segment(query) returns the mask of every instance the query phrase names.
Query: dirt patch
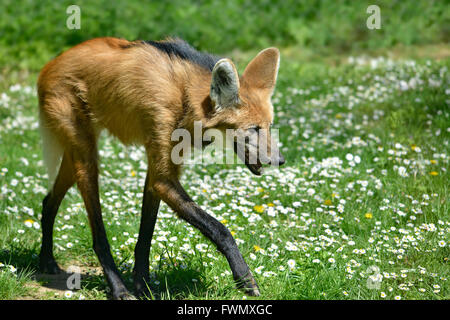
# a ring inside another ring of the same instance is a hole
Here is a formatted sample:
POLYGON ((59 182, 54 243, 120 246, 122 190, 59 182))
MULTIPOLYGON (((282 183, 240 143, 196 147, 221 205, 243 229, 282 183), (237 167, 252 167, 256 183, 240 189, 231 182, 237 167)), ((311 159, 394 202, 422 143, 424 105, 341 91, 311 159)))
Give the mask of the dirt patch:
POLYGON ((61 299, 66 298, 65 293, 69 291, 77 292, 77 289, 72 287, 78 280, 82 281, 87 278, 94 276, 102 276, 102 269, 99 267, 79 267, 79 270, 64 268, 65 271, 59 274, 54 275, 37 273, 32 276, 33 281, 28 283, 26 286, 31 289, 30 291, 30 295, 22 297, 19 300, 42 300, 61 299))

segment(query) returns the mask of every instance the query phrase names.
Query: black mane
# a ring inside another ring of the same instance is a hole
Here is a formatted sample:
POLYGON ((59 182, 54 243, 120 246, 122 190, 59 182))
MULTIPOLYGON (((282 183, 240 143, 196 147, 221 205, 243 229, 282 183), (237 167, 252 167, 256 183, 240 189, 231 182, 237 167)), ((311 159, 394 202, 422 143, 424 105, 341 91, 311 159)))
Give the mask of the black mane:
POLYGON ((150 45, 164 52, 170 56, 175 56, 182 59, 187 60, 196 64, 208 70, 212 71, 216 63, 220 58, 215 56, 208 53, 200 52, 195 49, 191 46, 185 41, 181 39, 169 39, 171 40, 159 41, 143 41, 145 44, 150 45))

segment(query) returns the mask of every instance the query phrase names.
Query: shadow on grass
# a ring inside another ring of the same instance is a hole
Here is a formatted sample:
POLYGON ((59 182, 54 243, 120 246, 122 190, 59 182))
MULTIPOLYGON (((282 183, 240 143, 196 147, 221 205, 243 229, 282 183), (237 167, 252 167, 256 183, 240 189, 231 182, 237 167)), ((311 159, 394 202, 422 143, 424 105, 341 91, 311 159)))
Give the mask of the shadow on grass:
MULTIPOLYGON (((204 296, 207 290, 207 287, 202 279, 202 275, 198 271, 191 269, 182 269, 178 268, 164 271, 159 271, 156 273, 156 277, 151 278, 148 287, 152 293, 142 297, 139 297, 143 300, 156 300, 179 299, 186 299, 189 295, 204 296)), ((108 286, 103 273, 95 274, 82 274, 82 288, 86 290, 95 290, 106 291, 109 299, 111 298, 108 286)), ((135 294, 134 289, 132 271, 126 271, 121 274, 126 286, 130 292, 130 293, 135 294)))
POLYGON ((189 267, 184 269, 180 268, 171 268, 168 270, 161 270, 156 273, 156 277, 150 280, 149 288, 151 289, 153 297, 146 297, 149 299, 163 300, 186 299, 191 295, 198 296, 205 296, 207 289, 202 273, 189 267))
MULTIPOLYGON (((64 291, 69 290, 67 283, 68 278, 73 275, 73 273, 64 271, 58 274, 44 274, 39 271, 39 250, 37 246, 34 248, 28 248, 16 246, 11 246, 9 249, 0 249, 0 262, 6 265, 10 265, 16 268, 17 274, 24 274, 29 275, 30 280, 37 281, 41 286, 51 290, 60 291, 64 291)), ((92 278, 89 271, 82 270, 80 273, 80 277, 81 281, 92 278)), ((101 288, 105 290, 105 287, 101 288)))
POLYGON ((30 272, 34 273, 38 271, 39 260, 38 255, 39 253, 37 248, 31 248, 12 246, 8 249, 0 249, 0 263, 7 265, 11 265, 16 268, 18 273, 26 272, 30 272))
MULTIPOLYGON (((204 278, 202 273, 190 267, 184 268, 173 267, 157 271, 155 277, 151 278, 149 285, 152 295, 143 298, 160 300, 161 299, 185 299, 192 295, 195 296, 205 296, 207 289, 204 278)), ((68 278, 74 274, 64 271, 62 273, 54 275, 40 273, 39 268, 39 247, 29 248, 16 246, 12 246, 8 249, 0 249, 0 263, 13 266, 17 269, 17 273, 29 274, 31 279, 37 281, 41 286, 51 290, 62 291, 69 290, 67 283, 68 278)), ((108 298, 111 298, 109 291, 108 285, 100 267, 87 268, 83 266, 80 270, 81 288, 87 290, 106 291, 108 298)), ((122 276, 127 287, 132 294, 134 291, 133 279, 131 270, 122 272, 122 276)))

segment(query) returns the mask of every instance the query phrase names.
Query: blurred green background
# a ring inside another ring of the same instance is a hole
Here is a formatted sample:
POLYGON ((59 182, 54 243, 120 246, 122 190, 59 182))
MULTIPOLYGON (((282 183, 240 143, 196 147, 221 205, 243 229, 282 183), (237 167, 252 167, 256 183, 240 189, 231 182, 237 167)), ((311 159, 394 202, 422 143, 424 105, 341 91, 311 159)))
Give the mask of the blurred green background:
POLYGON ((442 0, 418 1, 359 1, 311 0, 307 1, 291 0, 279 1, 229 0, 225 1, 199 0, 144 1, 140 0, 115 1, 107 0, 91 1, 83 0, 2 0, 0 11, 0 68, 5 67, 38 70, 51 58, 63 50, 87 39, 102 36, 115 36, 133 40, 139 39, 148 40, 162 39, 168 36, 180 36, 199 49, 219 54, 237 50, 259 49, 268 46, 277 46, 281 47, 298 46, 320 53, 326 50, 342 53, 358 50, 389 48, 396 45, 411 45, 449 42, 449 22, 450 18, 449 1, 442 0), (66 26, 67 6, 77 4, 81 9, 81 30, 69 30, 66 26), (366 21, 370 14, 366 12, 368 6, 375 4, 381 8, 381 30, 369 30, 366 26, 366 21))

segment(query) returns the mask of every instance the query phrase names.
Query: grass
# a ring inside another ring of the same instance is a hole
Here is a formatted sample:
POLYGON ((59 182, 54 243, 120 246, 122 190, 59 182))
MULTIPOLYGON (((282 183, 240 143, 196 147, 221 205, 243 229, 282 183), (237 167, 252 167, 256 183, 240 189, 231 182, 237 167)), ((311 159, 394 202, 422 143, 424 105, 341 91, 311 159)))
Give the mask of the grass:
MULTIPOLYGON (((449 59, 426 59, 426 55, 412 59, 404 55, 391 60, 387 51, 379 57, 357 56, 327 56, 311 59, 291 54, 284 55, 282 49, 282 61, 276 93, 273 99, 283 152, 288 164, 280 169, 270 169, 261 177, 252 176, 245 167, 228 165, 186 166, 182 182, 194 199, 230 229, 261 288, 262 299, 449 299, 450 218, 448 201, 449 139, 449 59)), ((4 71, 0 91, 0 299, 17 299, 30 296, 39 299, 106 299, 109 290, 102 275, 94 272, 100 266, 91 246, 91 235, 82 201, 75 187, 68 193, 59 211, 55 226, 55 256, 63 267, 75 265, 83 268, 82 288, 69 297, 64 296, 65 290, 56 291, 57 295, 39 293, 35 287, 48 285, 36 278, 41 232, 39 222, 42 199, 45 195, 47 180, 42 161, 37 124, 36 72, 4 71)), ((236 290, 226 261, 200 233, 179 219, 163 204, 160 209, 151 251, 151 288, 156 299, 243 299, 243 293, 236 290)), ((146 167, 143 148, 125 147, 105 134, 101 138, 101 197, 105 223, 114 258, 122 271, 127 285, 132 289, 133 252, 139 226, 141 195, 146 167)), ((237 53, 238 64, 241 71, 253 53, 237 53)))
POLYGON ((74 2, 70 0, 53 1, 49 0, 3 0, 0 15, 0 67, 38 70, 44 63, 64 49, 94 37, 105 36, 117 36, 132 40, 137 39, 150 40, 164 38, 169 35, 180 36, 200 49, 218 53, 229 52, 237 48, 247 51, 256 47, 281 46, 300 46, 302 50, 312 49, 316 55, 331 48, 335 52, 346 52, 350 50, 388 48, 400 44, 404 46, 443 43, 449 43, 449 12, 444 0, 412 1, 367 0, 363 1, 299 0, 270 1, 230 0, 219 4, 215 1, 203 0, 141 1, 137 0, 119 1, 98 0, 94 1, 80 0, 74 2), (69 16, 65 9, 74 4, 78 5, 81 12, 81 26, 80 30, 66 28, 66 22, 69 16), (381 29, 369 30, 365 24, 370 15, 366 9, 371 5, 379 5, 381 18, 381 29))

